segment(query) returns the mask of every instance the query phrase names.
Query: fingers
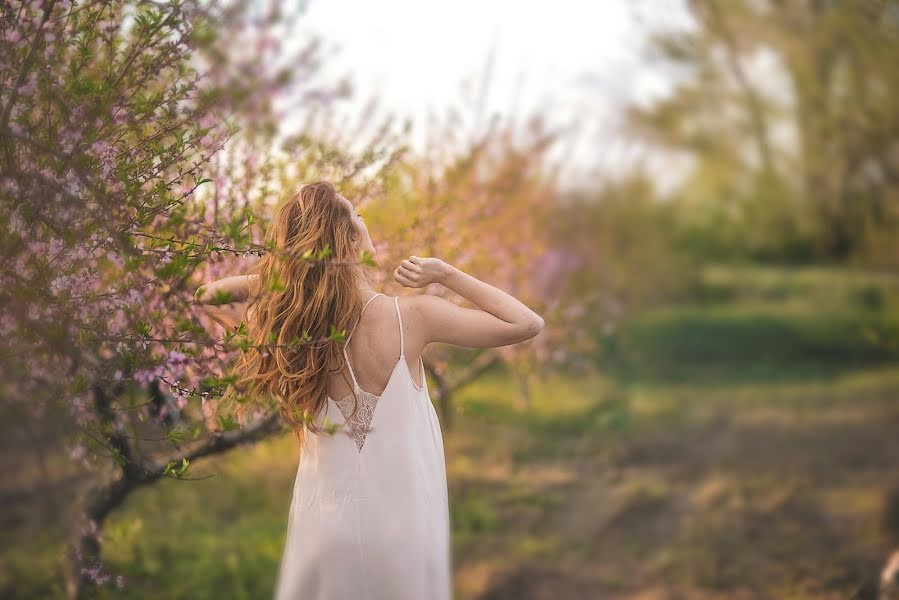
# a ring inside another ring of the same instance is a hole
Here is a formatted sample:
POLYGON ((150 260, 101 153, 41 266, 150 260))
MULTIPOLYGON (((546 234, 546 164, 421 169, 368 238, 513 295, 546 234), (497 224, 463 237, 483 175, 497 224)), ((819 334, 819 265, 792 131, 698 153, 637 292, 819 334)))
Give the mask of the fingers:
POLYGON ((422 287, 422 278, 424 274, 423 259, 416 256, 410 256, 410 258, 402 261, 394 272, 394 279, 399 283, 407 287, 422 287))
POLYGON ((411 268, 405 262, 399 266, 398 270, 401 274, 410 279, 416 279, 419 274, 418 271, 411 268))
POLYGON ((405 260, 401 263, 401 267, 404 268, 413 273, 421 273, 423 268, 419 265, 409 260, 405 260))
POLYGON ((405 271, 399 266, 394 272, 394 278, 397 282, 406 287, 415 287, 413 280, 409 278, 405 271))

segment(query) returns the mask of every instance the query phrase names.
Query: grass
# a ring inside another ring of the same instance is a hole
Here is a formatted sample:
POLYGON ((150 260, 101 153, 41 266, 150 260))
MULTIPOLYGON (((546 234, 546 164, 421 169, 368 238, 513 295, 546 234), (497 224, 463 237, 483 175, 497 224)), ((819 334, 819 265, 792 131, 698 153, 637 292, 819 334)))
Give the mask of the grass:
POLYGON ((893 339, 899 339, 899 321, 892 321, 885 315, 872 316, 859 312, 824 311, 807 306, 773 306, 768 302, 710 307, 669 307, 630 319, 615 336, 604 340, 604 362, 608 371, 623 380, 669 384, 702 381, 705 385, 802 381, 812 382, 831 379, 841 374, 873 366, 897 364, 899 350, 880 343, 866 332, 866 327, 875 327, 893 339))

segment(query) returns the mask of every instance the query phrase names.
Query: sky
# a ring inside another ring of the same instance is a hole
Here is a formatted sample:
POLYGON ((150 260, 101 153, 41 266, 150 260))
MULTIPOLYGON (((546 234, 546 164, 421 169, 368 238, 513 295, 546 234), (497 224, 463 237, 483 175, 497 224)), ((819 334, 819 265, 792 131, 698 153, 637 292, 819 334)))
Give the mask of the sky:
POLYGON ((381 110, 413 120, 412 143, 421 149, 427 137, 429 114, 441 115, 451 107, 467 115, 467 127, 473 132, 483 127, 487 115, 522 122, 529 113, 540 112, 550 125, 573 128, 555 149, 575 179, 623 167, 642 149, 619 128, 622 107, 633 102, 647 102, 666 93, 674 78, 642 53, 648 32, 660 27, 689 28, 690 20, 682 0, 559 0, 539 2, 531 0, 456 0, 447 3, 430 0, 300 0, 305 10, 287 44, 318 35, 329 56, 321 76, 337 78, 347 74, 353 82, 354 98, 342 100, 336 109, 348 115, 359 114, 367 100, 375 95, 381 110), (478 88, 487 72, 491 76, 478 119, 478 88))

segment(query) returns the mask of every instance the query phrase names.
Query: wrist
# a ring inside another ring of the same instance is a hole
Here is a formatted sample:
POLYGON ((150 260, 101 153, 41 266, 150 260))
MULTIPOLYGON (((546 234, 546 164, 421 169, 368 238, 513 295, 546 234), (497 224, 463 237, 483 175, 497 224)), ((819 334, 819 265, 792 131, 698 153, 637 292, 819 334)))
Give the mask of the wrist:
POLYGON ((458 278, 458 276, 461 272, 454 266, 450 264, 444 262, 443 271, 440 279, 440 283, 447 287, 451 286, 453 281, 458 278))

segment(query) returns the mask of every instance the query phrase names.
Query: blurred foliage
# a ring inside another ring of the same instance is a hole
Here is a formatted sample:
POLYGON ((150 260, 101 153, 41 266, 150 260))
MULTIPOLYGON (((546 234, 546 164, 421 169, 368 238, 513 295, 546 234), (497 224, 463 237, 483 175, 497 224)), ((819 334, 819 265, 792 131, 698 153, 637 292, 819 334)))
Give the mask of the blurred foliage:
POLYGON ((697 24, 695 30, 657 33, 651 57, 673 66, 683 77, 673 94, 657 103, 632 107, 633 129, 665 150, 690 157, 695 165, 676 197, 680 242, 698 254, 797 261, 857 259, 870 264, 895 264, 899 256, 899 146, 899 14, 893 1, 834 2, 815 0, 693 0, 688 4, 697 24))

